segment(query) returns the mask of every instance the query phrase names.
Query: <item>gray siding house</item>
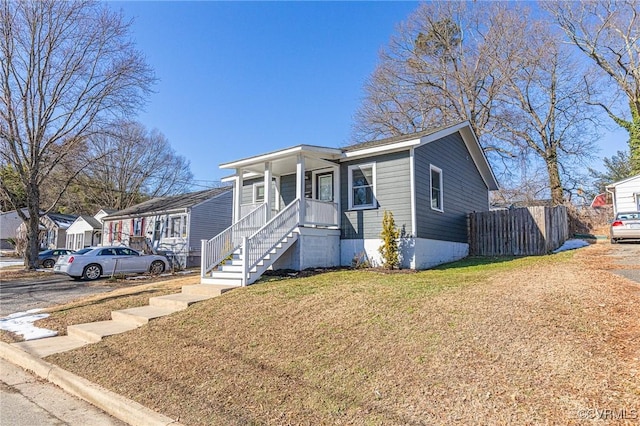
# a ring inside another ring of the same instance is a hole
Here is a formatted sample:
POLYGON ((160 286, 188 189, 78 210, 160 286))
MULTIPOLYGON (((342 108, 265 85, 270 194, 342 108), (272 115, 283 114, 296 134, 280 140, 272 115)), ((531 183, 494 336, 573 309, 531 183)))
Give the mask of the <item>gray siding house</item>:
POLYGON ((301 145, 224 164, 220 168, 235 170, 225 181, 233 183, 233 224, 228 230, 203 244, 202 282, 232 285, 245 285, 255 281, 267 269, 289 268, 299 270, 311 267, 345 266, 366 260, 374 266, 382 263, 378 250, 384 210, 391 211, 401 234, 401 264, 403 268, 423 269, 468 256, 467 229, 467 213, 489 210, 489 191, 498 189, 497 182, 475 135, 468 122, 458 124, 404 136, 363 143, 339 149, 306 145, 301 145))
POLYGON ((187 268, 200 265, 201 249, 201 240, 208 240, 232 224, 232 188, 228 186, 174 196, 155 198, 147 201, 102 217, 102 245, 125 245, 144 252, 168 254, 183 268, 187 268))

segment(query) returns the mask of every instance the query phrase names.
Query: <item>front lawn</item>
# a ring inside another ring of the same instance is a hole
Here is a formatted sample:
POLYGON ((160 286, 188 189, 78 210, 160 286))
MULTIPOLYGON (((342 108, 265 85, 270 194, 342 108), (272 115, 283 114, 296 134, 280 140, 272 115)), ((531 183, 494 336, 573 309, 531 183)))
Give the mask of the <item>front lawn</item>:
MULTIPOLYGON (((597 409, 621 410, 640 415, 640 317, 640 296, 637 285, 608 273, 599 255, 607 248, 596 245, 571 253, 524 259, 472 259, 417 273, 387 274, 369 270, 328 272, 305 278, 269 281, 233 291, 140 328, 76 351, 49 356, 48 360, 188 425, 235 424, 364 424, 368 425, 447 424, 580 424, 597 409)), ((638 420, 627 418, 617 425, 638 420)))

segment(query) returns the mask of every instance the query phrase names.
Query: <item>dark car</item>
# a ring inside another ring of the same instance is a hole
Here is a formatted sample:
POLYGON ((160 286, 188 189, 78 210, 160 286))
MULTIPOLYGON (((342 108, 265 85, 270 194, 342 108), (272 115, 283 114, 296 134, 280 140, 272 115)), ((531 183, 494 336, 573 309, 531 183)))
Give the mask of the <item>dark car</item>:
POLYGON ((51 250, 46 250, 39 253, 38 258, 38 265, 45 268, 52 268, 56 262, 59 256, 63 255, 67 255, 72 253, 75 251, 68 249, 49 249, 51 250))

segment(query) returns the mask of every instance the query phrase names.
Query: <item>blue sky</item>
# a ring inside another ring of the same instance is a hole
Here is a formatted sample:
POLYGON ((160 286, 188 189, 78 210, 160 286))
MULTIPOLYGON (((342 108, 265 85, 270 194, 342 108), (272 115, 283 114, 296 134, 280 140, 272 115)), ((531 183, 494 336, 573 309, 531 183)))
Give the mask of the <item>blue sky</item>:
MULTIPOLYGON (((159 80, 145 110, 137 118, 150 129, 156 128, 165 134, 176 151, 190 161, 194 179, 194 191, 208 186, 230 172, 217 167, 222 163, 298 144, 309 144, 336 147, 350 142, 352 118, 361 101, 363 83, 375 68, 379 50, 387 44, 397 25, 417 7, 417 2, 204 2, 111 2, 113 9, 121 9, 127 18, 133 18, 132 35, 159 80)), ((603 141, 600 155, 610 156, 626 146, 625 132, 609 133, 603 141)))

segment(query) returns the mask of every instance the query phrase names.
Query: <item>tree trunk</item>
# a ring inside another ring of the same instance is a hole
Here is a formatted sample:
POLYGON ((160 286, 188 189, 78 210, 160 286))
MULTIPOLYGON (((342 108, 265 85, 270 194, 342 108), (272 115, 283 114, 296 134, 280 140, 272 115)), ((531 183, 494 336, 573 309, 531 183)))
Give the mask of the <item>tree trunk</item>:
POLYGON ((640 174, 640 105, 631 101, 630 106, 632 117, 629 129, 629 140, 630 160, 632 175, 640 174))
POLYGON ((553 205, 555 206, 563 204, 564 200, 564 196, 562 187, 557 160, 557 155, 553 149, 554 152, 548 155, 545 160, 549 178, 549 186, 551 193, 551 197, 553 205))
POLYGON ((25 251, 25 265, 27 269, 32 270, 37 268, 37 260, 40 247, 39 240, 40 215, 39 206, 40 203, 39 188, 37 184, 30 182, 27 191, 28 206, 29 218, 26 224, 27 228, 26 238, 27 240, 27 245, 25 251))

